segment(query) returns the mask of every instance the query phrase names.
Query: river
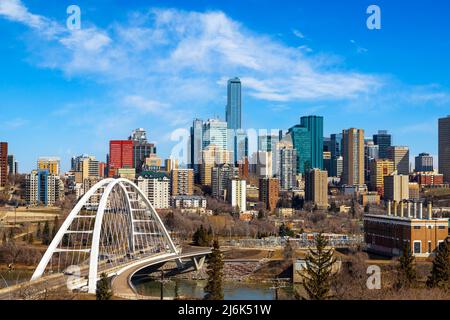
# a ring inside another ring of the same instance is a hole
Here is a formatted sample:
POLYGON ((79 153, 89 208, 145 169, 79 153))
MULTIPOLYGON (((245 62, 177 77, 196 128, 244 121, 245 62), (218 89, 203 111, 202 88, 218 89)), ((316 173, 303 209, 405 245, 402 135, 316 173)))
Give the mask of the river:
MULTIPOLYGON (((276 296, 275 289, 273 289, 273 284, 266 283, 228 282, 224 282, 223 288, 225 300, 275 300, 276 296)), ((183 297, 189 299, 203 299, 205 295, 204 290, 207 281, 201 280, 172 279, 169 281, 164 283, 163 290, 165 298, 183 297)), ((161 297, 161 283, 147 277, 146 279, 135 280, 132 282, 139 294, 147 296, 157 297, 161 297)), ((279 289, 279 296, 292 296, 292 289, 289 285, 289 287, 279 289)))

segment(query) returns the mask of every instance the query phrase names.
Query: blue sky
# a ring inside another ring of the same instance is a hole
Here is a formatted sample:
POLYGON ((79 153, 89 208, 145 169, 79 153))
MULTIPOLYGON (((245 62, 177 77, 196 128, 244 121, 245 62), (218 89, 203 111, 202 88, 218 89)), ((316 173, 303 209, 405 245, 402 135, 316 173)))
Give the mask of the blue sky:
POLYGON ((450 36, 450 4, 446 1, 386 1, 375 0, 297 1, 232 0, 228 1, 130 1, 0 0, 0 139, 10 142, 10 152, 15 154, 21 164, 21 171, 30 171, 34 166, 38 156, 61 156, 63 169, 68 169, 71 156, 87 152, 104 161, 110 139, 125 139, 135 127, 147 128, 151 141, 156 142, 161 156, 166 158, 180 141, 177 137, 188 129, 193 118, 224 117, 226 98, 226 78, 241 76, 243 88, 243 123, 245 128, 268 129, 287 129, 298 122, 302 115, 317 114, 325 117, 325 135, 351 127, 364 128, 368 138, 380 128, 392 132, 395 145, 410 145, 412 157, 422 151, 437 155, 437 119, 450 114, 450 36), (369 30, 366 26, 366 7, 376 3, 381 9, 382 30, 369 30), (81 7, 81 30, 71 31, 66 28, 66 8, 73 3, 81 7))

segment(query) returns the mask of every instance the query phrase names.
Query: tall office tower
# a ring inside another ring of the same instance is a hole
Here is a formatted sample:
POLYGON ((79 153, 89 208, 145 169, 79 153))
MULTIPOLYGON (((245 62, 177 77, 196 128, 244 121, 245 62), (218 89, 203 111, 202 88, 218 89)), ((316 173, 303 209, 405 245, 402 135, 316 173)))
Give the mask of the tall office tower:
POLYGON ((113 177, 118 175, 118 170, 122 168, 130 169, 134 167, 134 141, 130 140, 111 140, 110 143, 110 149, 109 156, 108 169, 109 177, 113 177))
POLYGON ((332 169, 332 165, 331 152, 329 151, 324 151, 323 154, 323 161, 324 171, 325 169, 330 177, 331 175, 332 169))
POLYGON ((401 201, 409 199, 409 175, 402 175, 392 174, 384 177, 384 198, 387 200, 396 201, 397 203, 401 201))
POLYGON ((369 139, 365 139, 364 152, 364 159, 365 183, 368 184, 370 183, 370 179, 371 163, 375 160, 379 158, 379 146, 374 144, 373 140, 369 139))
POLYGON ((307 201, 312 201, 318 209, 326 209, 328 206, 328 176, 327 171, 318 169, 313 169, 306 173, 305 178, 305 197, 307 201))
POLYGON ((26 175, 26 200, 29 205, 37 206, 38 205, 50 206, 54 206, 56 202, 60 201, 64 199, 64 184, 59 175, 51 174, 47 168, 42 170, 33 170, 30 174, 26 175))
POLYGON ((231 153, 225 149, 221 149, 215 145, 208 145, 202 152, 202 163, 200 166, 200 184, 207 186, 211 186, 211 171, 214 166, 224 164, 230 164, 233 162, 231 153))
POLYGON ((390 160, 394 161, 395 170, 397 170, 398 174, 409 175, 409 148, 405 146, 392 146, 387 148, 387 158, 390 160))
POLYGON ((150 202, 151 202, 155 209, 165 209, 169 208, 170 204, 170 180, 163 174, 156 175, 145 178, 141 176, 136 180, 138 188, 145 194, 150 202))
POLYGON ((8 143, 6 142, 0 142, 0 188, 4 188, 6 185, 8 173, 8 143))
POLYGON ((364 185, 364 129, 359 129, 351 128, 347 130, 343 130, 343 149, 342 147, 343 155, 343 172, 342 174, 343 184, 348 185, 364 185))
POLYGON ((272 170, 271 175, 273 176, 277 174, 276 169, 277 171, 278 154, 277 149, 277 145, 279 142, 279 134, 277 133, 272 133, 270 134, 259 135, 258 138, 258 151, 265 152, 270 152, 272 157, 271 161, 272 165, 272 170))
POLYGON ((242 109, 241 86, 241 81, 238 77, 228 80, 227 96, 226 117, 226 121, 228 125, 228 129, 237 130, 242 128, 242 109))
POLYGON ((431 172, 434 170, 433 163, 433 158, 430 154, 426 153, 420 153, 419 155, 415 157, 415 171, 418 172, 431 172))
POLYGON ((338 157, 333 157, 332 160, 331 176, 334 177, 340 178, 342 177, 343 169, 343 157, 341 156, 336 156, 338 157))
POLYGON ((246 158, 248 158, 248 138, 246 132, 243 130, 238 130, 235 132, 234 139, 234 163, 237 164, 237 163, 242 161, 246 158))
POLYGON ((279 177, 280 185, 281 190, 290 190, 296 187, 297 161, 297 155, 296 151, 293 147, 292 139, 290 134, 286 134, 277 145, 276 149, 278 154, 277 161, 277 176, 279 177))
POLYGON ((227 164, 223 164, 212 168, 211 174, 212 186, 212 193, 213 197, 220 198, 226 200, 226 191, 230 180, 235 177, 239 174, 238 168, 234 167, 234 165, 227 164))
POLYGON ((203 128, 203 149, 211 145, 215 145, 222 150, 228 150, 227 140, 228 142, 227 122, 224 122, 217 119, 210 119, 204 123, 203 128))
POLYGON ((332 139, 328 137, 324 137, 323 140, 323 151, 326 152, 331 152, 332 145, 331 140, 332 139))
POLYGON ((274 178, 259 178, 259 200, 265 204, 266 209, 272 212, 276 209, 276 206, 279 199, 279 183, 278 179, 274 178))
POLYGON ((294 148, 297 152, 297 173, 305 174, 310 168, 315 168, 323 169, 323 117, 319 116, 308 116, 301 118, 300 124, 288 129, 292 137, 294 148))
POLYGON ((146 159, 149 155, 157 153, 156 147, 153 143, 149 143, 147 139, 147 135, 146 131, 142 128, 134 129, 128 140, 132 141, 133 156, 133 160, 132 168, 135 168, 137 173, 142 172, 142 167, 144 164, 146 159))
POLYGON ((373 135, 373 140, 374 144, 379 146, 379 157, 380 159, 384 159, 388 158, 388 152, 387 154, 388 147, 390 147, 392 143, 392 138, 390 134, 388 134, 387 130, 379 130, 378 133, 373 135))
POLYGON ((194 191, 194 173, 193 169, 175 169, 171 171, 171 196, 184 195, 193 195, 194 191))
POLYGON ((194 169, 195 174, 198 175, 200 166, 202 161, 203 139, 203 120, 199 119, 194 119, 192 127, 190 128, 189 149, 188 147, 189 155, 189 168, 194 169))
POLYGON ((331 134, 330 137, 330 150, 332 158, 334 158, 342 155, 342 134, 331 134))
POLYGON ((370 185, 372 191, 376 191, 380 196, 384 196, 384 177, 390 175, 395 171, 394 162, 390 160, 386 159, 378 159, 373 161, 372 160, 370 175, 371 173, 370 185))
POLYGON ((446 183, 450 183, 450 115, 445 118, 439 119, 438 128, 439 126, 439 144, 438 148, 439 148, 438 154, 439 158, 438 161, 439 173, 444 174, 444 180, 446 183))
POLYGON ((14 155, 8 155, 8 174, 13 175, 18 174, 18 166, 17 168, 18 163, 15 158, 14 155))
POLYGON ((37 165, 37 169, 40 170, 48 170, 50 175, 60 175, 60 158, 56 157, 40 157, 38 160, 37 165))
POLYGON ((229 180, 228 185, 227 197, 229 201, 233 208, 238 208, 240 212, 244 212, 247 210, 246 205, 246 190, 247 184, 245 180, 242 180, 238 178, 233 178, 229 180))
POLYGON ((168 158, 170 159, 165 159, 164 162, 165 171, 169 173, 170 173, 170 171, 174 169, 178 169, 179 168, 178 159, 168 158))

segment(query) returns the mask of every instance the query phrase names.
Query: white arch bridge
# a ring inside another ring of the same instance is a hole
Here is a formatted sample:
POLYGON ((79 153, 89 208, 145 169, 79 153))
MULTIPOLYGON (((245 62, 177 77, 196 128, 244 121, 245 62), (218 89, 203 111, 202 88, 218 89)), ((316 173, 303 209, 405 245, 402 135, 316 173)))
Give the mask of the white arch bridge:
MULTIPOLYGON (((81 198, 63 223, 47 250, 32 276, 31 283, 48 275, 54 278, 60 275, 70 275, 74 272, 87 283, 89 293, 95 293, 100 273, 113 274, 121 274, 126 270, 171 260, 175 260, 181 265, 181 258, 192 258, 203 257, 211 252, 210 248, 206 248, 182 252, 181 248, 173 241, 159 216, 148 199, 134 183, 126 179, 116 179, 108 178, 97 183, 81 198)), ((196 259, 194 264, 198 266, 196 259)))

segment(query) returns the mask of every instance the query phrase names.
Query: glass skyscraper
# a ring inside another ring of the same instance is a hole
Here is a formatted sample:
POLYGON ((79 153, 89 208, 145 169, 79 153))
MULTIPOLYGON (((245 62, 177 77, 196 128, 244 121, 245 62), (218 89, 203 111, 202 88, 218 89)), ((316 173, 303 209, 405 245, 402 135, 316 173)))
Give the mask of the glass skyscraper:
POLYGON ((199 166, 202 161, 203 139, 203 120, 199 119, 194 119, 193 124, 190 130, 190 135, 189 144, 190 142, 188 153, 189 151, 189 160, 190 168, 194 169, 194 172, 197 173, 199 172, 199 166))
POLYGON ((289 129, 289 133, 291 134, 294 148, 297 152, 297 173, 305 174, 309 170, 314 168, 323 169, 323 117, 319 116, 306 116, 301 118, 300 124, 289 129))
POLYGON ((228 81, 227 99, 226 114, 226 120, 228 129, 236 130, 242 128, 242 123, 241 118, 242 114, 241 83, 240 78, 234 78, 229 80, 228 81))
POLYGON ((390 134, 388 134, 386 130, 379 130, 378 133, 373 135, 373 140, 374 144, 379 146, 379 158, 382 159, 387 159, 388 155, 387 151, 388 149, 392 144, 392 139, 390 134))

